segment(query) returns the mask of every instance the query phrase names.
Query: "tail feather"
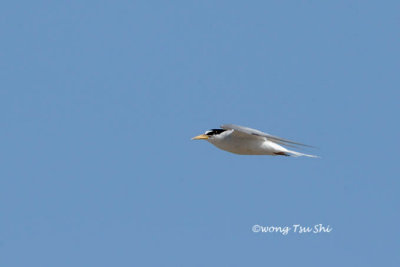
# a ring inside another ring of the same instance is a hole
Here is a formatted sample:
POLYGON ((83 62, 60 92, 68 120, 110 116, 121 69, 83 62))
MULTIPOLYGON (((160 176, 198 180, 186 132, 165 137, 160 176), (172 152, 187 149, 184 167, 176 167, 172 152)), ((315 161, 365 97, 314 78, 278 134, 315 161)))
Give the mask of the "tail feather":
POLYGON ((307 154, 302 153, 294 151, 289 150, 285 152, 287 153, 291 156, 295 157, 304 156, 314 158, 319 158, 319 156, 307 154))

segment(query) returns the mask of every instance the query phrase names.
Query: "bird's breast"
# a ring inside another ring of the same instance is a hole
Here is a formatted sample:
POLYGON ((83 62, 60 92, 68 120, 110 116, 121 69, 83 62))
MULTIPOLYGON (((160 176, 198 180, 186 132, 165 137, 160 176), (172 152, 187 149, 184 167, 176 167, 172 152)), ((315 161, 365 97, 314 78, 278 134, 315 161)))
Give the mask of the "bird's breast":
POLYGON ((265 145, 265 141, 261 139, 251 138, 250 139, 234 137, 231 137, 220 140, 210 140, 210 143, 221 149, 232 153, 244 155, 272 155, 273 153, 265 145))

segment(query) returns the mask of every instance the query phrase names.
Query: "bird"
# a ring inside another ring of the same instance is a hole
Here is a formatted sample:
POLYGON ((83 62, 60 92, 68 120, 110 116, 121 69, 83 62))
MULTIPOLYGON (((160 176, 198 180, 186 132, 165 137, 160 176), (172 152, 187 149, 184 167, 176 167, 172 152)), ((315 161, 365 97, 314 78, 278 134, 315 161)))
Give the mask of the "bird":
POLYGON ((203 134, 193 137, 192 140, 205 140, 212 144, 218 148, 235 154, 246 155, 261 155, 284 156, 298 157, 303 156, 307 157, 318 158, 318 156, 302 153, 288 149, 282 146, 294 147, 295 148, 299 146, 310 147, 311 146, 289 140, 268 134, 258 130, 233 124, 225 124, 220 126, 220 129, 212 129, 207 131, 203 134))

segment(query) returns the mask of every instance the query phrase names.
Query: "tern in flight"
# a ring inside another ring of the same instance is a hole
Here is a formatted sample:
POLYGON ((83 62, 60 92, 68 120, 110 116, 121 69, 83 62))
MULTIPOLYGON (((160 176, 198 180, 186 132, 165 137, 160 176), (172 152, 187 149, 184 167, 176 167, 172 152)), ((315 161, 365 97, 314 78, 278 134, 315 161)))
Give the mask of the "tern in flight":
POLYGON ((316 158, 318 156, 301 153, 287 149, 282 146, 294 147, 303 146, 310 147, 310 146, 292 141, 265 133, 258 130, 232 124, 221 125, 221 129, 212 129, 207 131, 203 134, 193 137, 192 140, 205 140, 221 149, 232 153, 244 155, 272 155, 291 156, 296 157, 303 156, 316 158))

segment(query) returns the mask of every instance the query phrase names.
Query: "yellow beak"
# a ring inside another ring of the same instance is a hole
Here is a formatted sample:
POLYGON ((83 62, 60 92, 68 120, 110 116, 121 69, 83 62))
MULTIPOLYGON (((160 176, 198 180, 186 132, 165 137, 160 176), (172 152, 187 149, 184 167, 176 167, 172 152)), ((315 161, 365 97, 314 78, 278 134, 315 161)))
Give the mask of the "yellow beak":
POLYGON ((205 135, 206 134, 203 134, 196 136, 191 139, 194 140, 198 140, 205 139, 209 139, 209 136, 205 135))

